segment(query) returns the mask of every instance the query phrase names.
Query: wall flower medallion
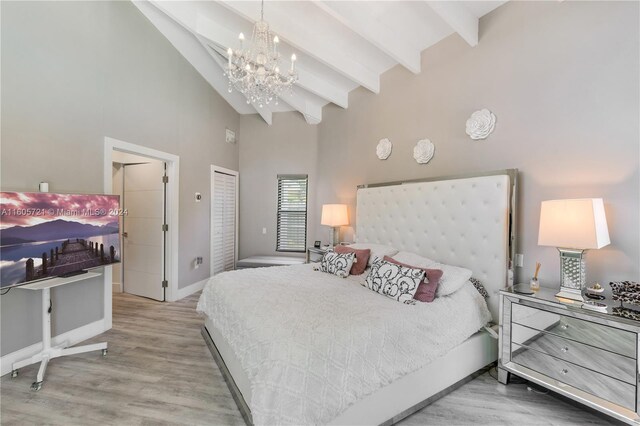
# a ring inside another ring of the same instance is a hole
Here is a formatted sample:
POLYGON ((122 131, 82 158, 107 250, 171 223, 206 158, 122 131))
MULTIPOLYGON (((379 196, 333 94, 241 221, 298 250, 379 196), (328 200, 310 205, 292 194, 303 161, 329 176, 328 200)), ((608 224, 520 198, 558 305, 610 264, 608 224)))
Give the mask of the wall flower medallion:
POLYGON ((380 140, 376 148, 376 152, 377 156, 380 160, 385 160, 390 156, 392 149, 392 144, 390 140, 386 138, 380 140))
POLYGON ((432 158, 434 154, 435 148, 434 144, 428 139, 425 139, 418 141, 416 145, 413 150, 413 157, 417 163, 421 164, 425 164, 429 162, 432 158))
POLYGON ((492 112, 486 109, 475 111, 466 122, 466 133, 474 140, 479 140, 486 139, 494 130, 496 121, 496 117, 492 112))

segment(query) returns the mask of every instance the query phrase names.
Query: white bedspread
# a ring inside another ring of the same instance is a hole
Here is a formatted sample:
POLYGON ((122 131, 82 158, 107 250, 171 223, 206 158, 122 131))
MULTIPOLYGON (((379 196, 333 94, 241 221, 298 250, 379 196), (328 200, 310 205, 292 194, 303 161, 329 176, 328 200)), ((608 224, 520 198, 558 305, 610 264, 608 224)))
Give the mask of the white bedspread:
POLYGON ((428 364, 465 340, 489 322, 491 317, 484 300, 470 283, 454 294, 427 304, 405 305, 364 288, 355 279, 345 279, 313 270, 311 264, 280 267, 249 269, 219 274, 210 279, 202 293, 197 309, 212 320, 234 351, 251 384, 252 398, 248 402, 255 425, 304 424, 324 424, 335 418, 352 404, 385 385, 428 364))

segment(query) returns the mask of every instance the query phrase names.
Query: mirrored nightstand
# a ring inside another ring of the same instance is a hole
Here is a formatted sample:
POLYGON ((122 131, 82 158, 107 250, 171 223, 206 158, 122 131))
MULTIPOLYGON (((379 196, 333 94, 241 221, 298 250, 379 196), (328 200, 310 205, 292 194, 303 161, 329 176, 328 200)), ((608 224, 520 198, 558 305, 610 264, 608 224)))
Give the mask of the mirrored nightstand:
POLYGON ((307 247, 306 258, 306 263, 319 262, 327 251, 327 249, 311 247, 309 247, 308 249, 307 247))
POLYGON ((606 312, 598 312, 582 308, 582 303, 566 303, 555 297, 556 289, 542 288, 532 295, 517 294, 510 289, 500 291, 499 382, 506 384, 511 373, 545 387, 625 422, 637 424, 640 420, 639 412, 638 337, 640 333, 640 322, 619 316, 617 311, 619 303, 610 301, 606 305, 606 312))

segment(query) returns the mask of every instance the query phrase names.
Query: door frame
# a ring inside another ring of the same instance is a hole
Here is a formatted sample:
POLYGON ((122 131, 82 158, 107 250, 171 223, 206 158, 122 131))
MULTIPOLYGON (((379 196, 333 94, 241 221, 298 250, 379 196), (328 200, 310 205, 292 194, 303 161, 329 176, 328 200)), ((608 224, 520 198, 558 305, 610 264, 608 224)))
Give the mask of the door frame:
POLYGON ((235 176, 235 190, 236 194, 235 201, 235 233, 234 256, 234 268, 238 261, 238 248, 239 210, 239 172, 237 171, 214 165, 211 165, 210 185, 211 189, 210 200, 210 213, 209 217, 210 235, 210 276, 213 276, 213 272, 214 234, 213 220, 214 204, 214 173, 217 172, 223 173, 235 176))
MULTIPOLYGON (((169 226, 166 240, 164 265, 166 265, 166 276, 168 281, 168 286, 165 291, 165 301, 173 301, 178 300, 178 276, 179 242, 178 235, 179 225, 179 156, 139 145, 108 137, 104 137, 104 162, 103 175, 104 191, 107 195, 112 193, 112 166, 113 158, 112 154, 114 150, 143 156, 164 161, 167 165, 167 174, 169 178, 166 189, 166 222, 169 226)), ((104 314, 105 328, 109 329, 112 325, 112 268, 104 267, 104 314)))

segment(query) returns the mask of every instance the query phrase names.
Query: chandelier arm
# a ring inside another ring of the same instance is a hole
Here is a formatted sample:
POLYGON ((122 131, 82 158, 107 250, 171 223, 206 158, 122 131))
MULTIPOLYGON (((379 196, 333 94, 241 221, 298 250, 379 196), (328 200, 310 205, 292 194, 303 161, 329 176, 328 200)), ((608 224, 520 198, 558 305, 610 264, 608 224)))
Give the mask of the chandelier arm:
MULTIPOLYGON (((292 88, 298 78, 292 63, 291 71, 280 73, 279 62, 280 56, 277 51, 277 40, 270 31, 268 23, 264 21, 264 0, 261 0, 261 20, 255 23, 250 43, 247 47, 241 49, 230 56, 226 74, 229 80, 229 91, 233 87, 247 98, 247 103, 261 108, 275 100, 276 106, 281 96, 292 92, 292 88)), ((295 61, 295 56, 292 56, 292 61, 295 61)))

